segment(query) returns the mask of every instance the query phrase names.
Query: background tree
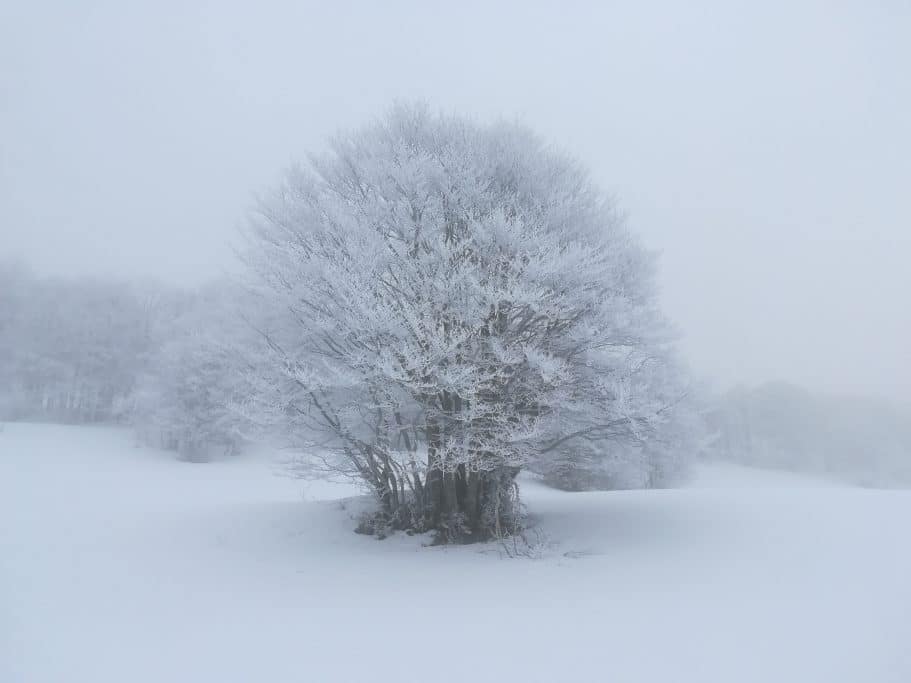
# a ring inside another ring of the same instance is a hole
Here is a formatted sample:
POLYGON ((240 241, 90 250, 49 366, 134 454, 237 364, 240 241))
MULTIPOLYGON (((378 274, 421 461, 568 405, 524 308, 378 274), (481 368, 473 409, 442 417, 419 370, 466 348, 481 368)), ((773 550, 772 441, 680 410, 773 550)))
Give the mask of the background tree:
POLYGON ((238 316, 240 309, 237 300, 241 293, 228 282, 215 282, 200 290, 186 295, 182 313, 169 324, 166 338, 156 351, 145 373, 140 377, 134 403, 132 420, 138 435, 146 443, 176 451, 184 459, 201 463, 215 456, 237 453, 246 440, 247 424, 242 415, 243 405, 249 392, 246 385, 249 369, 241 349, 250 331, 238 316))
POLYGON ((665 351, 659 362, 653 362, 639 373, 640 391, 653 396, 656 404, 666 406, 657 410, 649 422, 648 429, 641 432, 630 432, 623 437, 606 444, 604 440, 588 442, 571 442, 552 457, 535 462, 531 468, 543 475, 546 483, 564 490, 598 490, 664 488, 680 484, 687 476, 690 464, 704 451, 707 437, 702 414, 703 393, 691 384, 688 374, 675 354, 665 351))

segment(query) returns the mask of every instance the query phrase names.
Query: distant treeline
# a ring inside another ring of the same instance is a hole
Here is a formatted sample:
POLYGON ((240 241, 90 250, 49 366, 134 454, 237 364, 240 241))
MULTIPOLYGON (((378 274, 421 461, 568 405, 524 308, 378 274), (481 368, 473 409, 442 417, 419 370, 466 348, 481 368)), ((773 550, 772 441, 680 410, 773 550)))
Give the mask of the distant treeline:
POLYGON ((187 458, 205 457, 212 449, 232 450, 239 444, 240 432, 234 419, 230 417, 222 382, 233 374, 220 365, 216 345, 207 343, 207 336, 217 333, 216 319, 221 301, 228 298, 218 285, 192 292, 152 283, 137 284, 89 278, 77 279, 36 278, 27 268, 14 264, 0 264, 0 420, 48 421, 66 423, 119 423, 133 426, 144 439, 179 451, 187 458))
POLYGON ((706 412, 708 427, 714 434, 707 452, 717 458, 748 465, 818 474, 869 486, 911 486, 911 409, 885 400, 854 397, 817 396, 799 387, 784 383, 770 383, 754 388, 738 388, 715 400, 706 412))

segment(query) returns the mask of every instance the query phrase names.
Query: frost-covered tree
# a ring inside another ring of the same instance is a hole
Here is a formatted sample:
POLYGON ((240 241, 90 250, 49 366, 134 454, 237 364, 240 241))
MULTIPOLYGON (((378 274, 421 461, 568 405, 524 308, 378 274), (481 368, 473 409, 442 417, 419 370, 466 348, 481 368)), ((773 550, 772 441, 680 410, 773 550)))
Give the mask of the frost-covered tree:
POLYGON ((510 532, 519 521, 517 472, 530 465, 556 461, 577 450, 600 451, 618 441, 644 441, 673 399, 654 390, 669 337, 653 291, 653 259, 628 232, 614 207, 577 162, 551 149, 528 130, 513 124, 480 125, 461 118, 433 115, 421 107, 400 106, 379 122, 332 140, 329 153, 289 172, 281 186, 263 201, 252 222, 246 260, 259 279, 261 296, 281 312, 257 323, 274 371, 256 387, 256 405, 284 424, 293 440, 321 454, 321 463, 366 481, 382 505, 376 525, 437 530, 442 540, 472 540, 510 532))
POLYGON ((603 441, 574 445, 555 456, 535 463, 532 468, 544 476, 545 482, 564 490, 598 490, 664 488, 676 485, 686 478, 689 466, 704 449, 707 436, 700 408, 701 391, 693 386, 681 363, 670 353, 665 353, 658 362, 651 363, 649 371, 640 373, 641 391, 651 395, 660 408, 652 415, 647 429, 642 433, 607 443, 603 441))
POLYGON ((240 350, 249 331, 237 317, 232 297, 237 293, 228 283, 218 282, 185 297, 183 313, 171 322, 166 337, 139 382, 135 397, 132 420, 138 436, 146 443, 176 451, 184 460, 205 461, 215 455, 234 454, 244 441, 245 422, 239 411, 247 395, 245 358, 240 350))

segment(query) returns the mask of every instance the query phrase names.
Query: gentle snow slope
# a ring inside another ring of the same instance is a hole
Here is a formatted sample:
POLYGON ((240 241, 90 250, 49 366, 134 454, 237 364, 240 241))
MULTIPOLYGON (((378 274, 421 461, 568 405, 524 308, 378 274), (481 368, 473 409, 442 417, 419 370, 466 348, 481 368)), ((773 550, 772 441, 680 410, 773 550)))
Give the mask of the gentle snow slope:
POLYGON ((540 559, 502 559, 493 547, 422 548, 416 538, 373 539, 357 536, 340 502, 311 502, 314 497, 341 495, 340 489, 274 477, 266 457, 249 457, 201 465, 176 462, 169 454, 135 447, 128 434, 117 430, 12 424, 0 433, 0 682, 14 683, 374 681, 589 681, 858 682, 911 681, 911 554, 907 533, 911 494, 840 487, 788 476, 719 467, 704 469, 689 490, 566 494, 525 482, 524 495, 537 527, 552 542, 540 559))

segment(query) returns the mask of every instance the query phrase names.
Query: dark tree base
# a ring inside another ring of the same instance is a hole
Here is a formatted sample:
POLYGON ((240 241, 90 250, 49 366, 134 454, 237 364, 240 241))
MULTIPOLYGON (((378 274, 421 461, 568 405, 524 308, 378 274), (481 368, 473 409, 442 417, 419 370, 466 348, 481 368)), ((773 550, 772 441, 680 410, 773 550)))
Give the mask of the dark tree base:
POLYGON ((451 473, 432 473, 421 490, 421 495, 399 496, 394 504, 391 496, 378 495, 380 510, 361 518, 354 532, 382 539, 397 531, 412 533, 433 532, 432 545, 477 543, 508 537, 521 532, 521 509, 516 481, 517 470, 504 468, 496 471, 467 473, 457 470, 451 473))

